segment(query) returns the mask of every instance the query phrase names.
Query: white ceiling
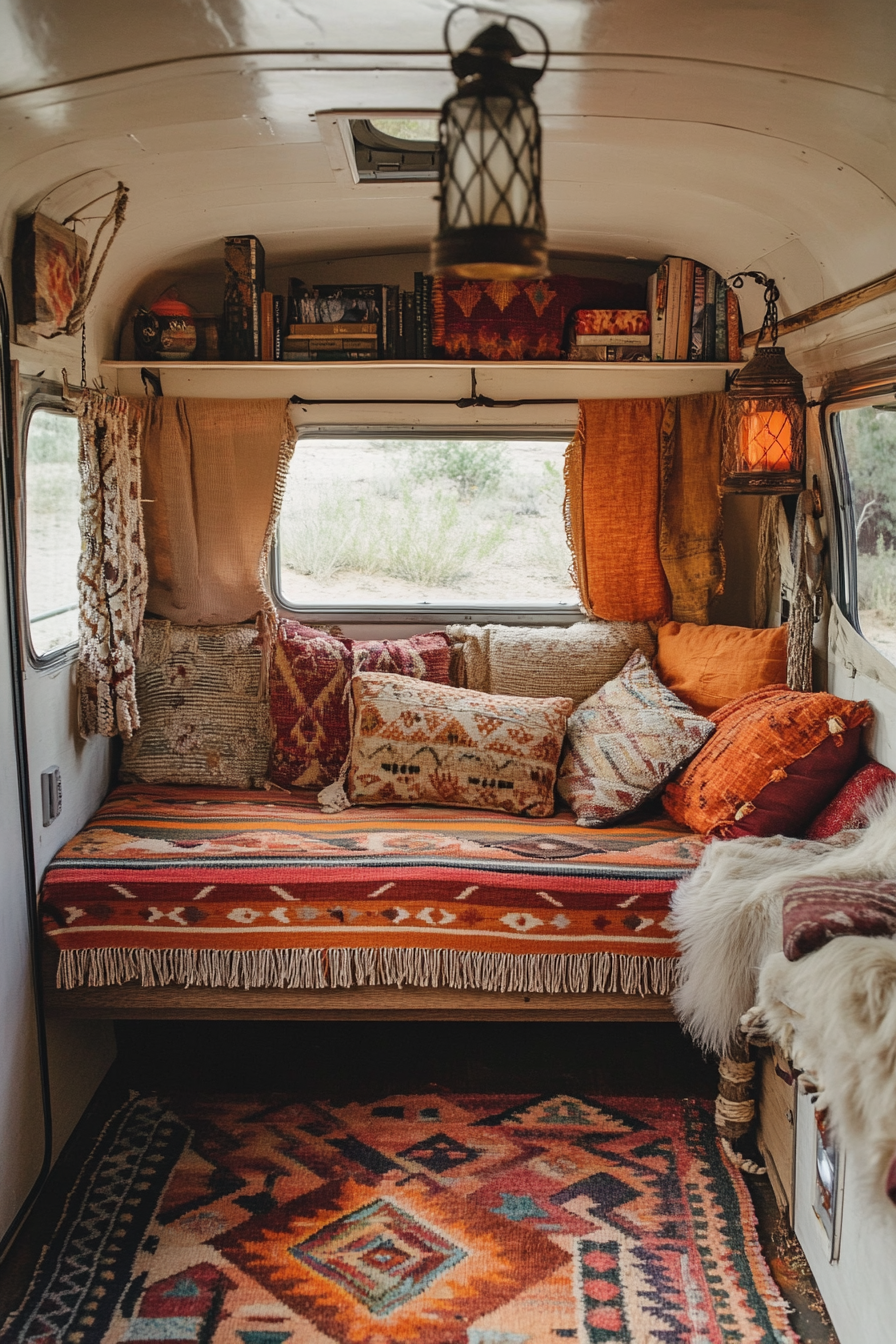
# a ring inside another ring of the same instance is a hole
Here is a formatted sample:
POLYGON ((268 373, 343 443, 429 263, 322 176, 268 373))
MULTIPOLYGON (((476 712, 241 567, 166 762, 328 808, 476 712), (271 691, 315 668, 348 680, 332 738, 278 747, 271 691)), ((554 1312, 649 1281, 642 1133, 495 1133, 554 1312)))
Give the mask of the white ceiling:
MULTIPOLYGON (((454 86, 440 41, 447 0, 0 0, 0 180, 5 209, 2 253, 9 257, 14 216, 39 204, 59 218, 121 177, 132 190, 127 222, 109 260, 96 315, 110 327, 143 276, 219 265, 223 235, 244 230, 260 236, 274 265, 314 258, 420 250, 434 231, 432 184, 356 185, 332 167, 314 115, 331 108, 435 109, 454 86)), ((545 200, 551 245, 557 250, 659 259, 668 252, 695 256, 726 272, 760 264, 777 276, 789 311, 879 275, 896 264, 896 0, 596 0, 514 0, 513 11, 537 19, 547 31, 555 55, 537 91, 545 133, 545 200)), ((760 296, 744 296, 748 322, 760 296)))

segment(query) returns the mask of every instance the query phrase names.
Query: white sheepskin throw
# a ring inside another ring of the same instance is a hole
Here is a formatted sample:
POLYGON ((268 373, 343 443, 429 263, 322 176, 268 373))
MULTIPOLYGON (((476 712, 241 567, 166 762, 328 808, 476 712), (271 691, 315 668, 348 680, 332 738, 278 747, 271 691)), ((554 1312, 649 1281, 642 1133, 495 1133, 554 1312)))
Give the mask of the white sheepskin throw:
POLYGON ((789 962, 782 953, 769 957, 761 971, 756 1007, 749 1013, 746 1026, 759 1026, 778 1042, 804 1076, 800 1080, 804 1090, 818 1090, 818 1106, 829 1111, 831 1126, 863 1176, 870 1179, 878 1193, 894 1183, 896 1163, 896 943, 892 939, 846 936, 837 938, 797 962, 789 962))
POLYGON ((816 842, 780 837, 717 840, 709 845, 697 869, 677 887, 672 899, 670 923, 678 935, 681 957, 679 987, 673 997, 674 1007, 683 1025, 703 1048, 722 1055, 731 1046, 740 1018, 756 1001, 759 971, 766 958, 782 950, 782 900, 791 881, 809 877, 896 878, 896 794, 893 790, 870 814, 867 830, 844 832, 832 842, 816 842))

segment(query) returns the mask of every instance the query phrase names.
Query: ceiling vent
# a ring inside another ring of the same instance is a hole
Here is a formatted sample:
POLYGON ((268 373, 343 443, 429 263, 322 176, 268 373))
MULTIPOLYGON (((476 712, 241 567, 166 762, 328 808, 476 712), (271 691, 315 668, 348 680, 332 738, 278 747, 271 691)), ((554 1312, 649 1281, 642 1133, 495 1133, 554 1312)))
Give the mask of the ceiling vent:
POLYGON ((438 115, 431 112, 374 113, 320 112, 316 119, 334 172, 344 176, 347 168, 355 185, 382 182, 430 182, 439 180, 438 115))

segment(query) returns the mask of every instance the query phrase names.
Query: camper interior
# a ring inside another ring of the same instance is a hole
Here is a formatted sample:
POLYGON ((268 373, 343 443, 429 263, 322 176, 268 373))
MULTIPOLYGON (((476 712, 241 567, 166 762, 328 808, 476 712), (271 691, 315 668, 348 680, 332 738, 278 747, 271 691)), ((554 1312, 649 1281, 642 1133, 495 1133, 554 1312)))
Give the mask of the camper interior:
POLYGON ((108 1344, 141 1339, 233 1344, 723 1344, 892 1344, 896 1314, 896 170, 896 9, 886 1, 532 0, 455 6, 452 0, 0 1, 3 563, 0 591, 0 835, 0 1342, 108 1344))

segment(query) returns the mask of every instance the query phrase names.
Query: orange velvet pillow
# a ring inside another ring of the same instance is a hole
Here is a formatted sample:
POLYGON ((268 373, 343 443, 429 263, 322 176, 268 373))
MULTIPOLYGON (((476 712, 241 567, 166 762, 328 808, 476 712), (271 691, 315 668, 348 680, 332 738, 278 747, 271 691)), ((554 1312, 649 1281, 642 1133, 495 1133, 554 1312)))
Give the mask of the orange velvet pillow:
POLYGON ((725 705, 754 691, 778 684, 786 684, 787 646, 787 625, 771 629, 755 629, 732 626, 669 622, 659 628, 655 668, 663 683, 700 715, 708 716, 725 705))
POLYGON ((751 694, 711 715, 717 730, 675 781, 667 785, 663 797, 664 810, 676 821, 701 834, 730 835, 749 832, 754 834, 801 833, 817 812, 820 793, 831 799, 854 768, 858 734, 852 733, 873 716, 868 702, 845 700, 824 692, 802 692, 774 686, 751 694), (804 790, 803 778, 813 774, 808 758, 817 752, 822 775, 806 800, 805 818, 797 819, 788 805, 788 825, 776 824, 774 812, 759 801, 764 790, 775 791, 790 780, 790 792, 804 790), (747 820, 760 811, 765 813, 761 827, 751 826, 747 820))

